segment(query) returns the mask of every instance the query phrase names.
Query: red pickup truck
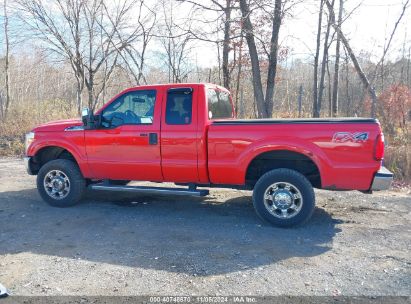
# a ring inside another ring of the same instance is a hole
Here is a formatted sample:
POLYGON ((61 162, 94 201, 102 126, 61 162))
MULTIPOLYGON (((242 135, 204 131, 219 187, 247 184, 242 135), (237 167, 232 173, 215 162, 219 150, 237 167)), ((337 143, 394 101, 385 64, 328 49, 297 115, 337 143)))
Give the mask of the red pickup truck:
POLYGON ((378 120, 368 118, 324 119, 284 119, 246 120, 236 119, 229 91, 217 85, 200 83, 184 84, 149 85, 131 88, 121 92, 94 114, 88 108, 83 111, 81 120, 65 120, 47 123, 37 127, 26 135, 26 152, 25 163, 29 174, 37 174, 37 188, 42 198, 51 205, 61 207, 72 206, 80 200, 87 187, 96 190, 130 191, 203 196, 209 192, 201 187, 227 187, 253 190, 253 203, 258 216, 277 226, 290 226, 300 224, 309 219, 313 212, 315 204, 314 188, 337 190, 359 190, 365 192, 388 189, 394 176, 382 164, 384 149, 384 139, 378 120), (181 188, 147 187, 126 185, 131 181, 175 182, 181 188))

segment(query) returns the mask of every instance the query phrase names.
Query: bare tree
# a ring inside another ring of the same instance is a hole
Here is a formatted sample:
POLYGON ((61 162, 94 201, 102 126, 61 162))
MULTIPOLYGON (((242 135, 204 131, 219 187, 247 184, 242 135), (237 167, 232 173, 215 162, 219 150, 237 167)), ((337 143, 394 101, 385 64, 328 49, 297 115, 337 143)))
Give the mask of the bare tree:
POLYGON ((35 34, 35 38, 39 39, 44 42, 45 48, 51 52, 54 56, 62 57, 64 60, 68 60, 73 70, 77 85, 77 90, 76 97, 78 112, 81 112, 82 103, 82 99, 81 95, 84 87, 84 69, 82 61, 82 57, 81 40, 82 36, 80 19, 84 3, 82 0, 68 1, 70 2, 56 1, 59 9, 59 14, 55 15, 50 12, 48 7, 44 5, 42 1, 32 0, 22 0, 19 3, 23 13, 21 16, 22 20, 29 25, 35 34), (65 26, 58 24, 60 19, 65 20, 65 26))
POLYGON ((260 63, 256 43, 255 30, 250 16, 251 12, 249 4, 246 0, 239 0, 240 4, 240 7, 243 19, 243 26, 248 47, 252 70, 254 94, 256 100, 258 115, 259 118, 272 117, 273 107, 273 101, 275 86, 275 80, 277 63, 278 47, 278 36, 281 24, 282 16, 282 0, 275 0, 274 10, 272 20, 272 28, 270 46, 270 50, 268 54, 268 71, 265 98, 264 96, 261 76, 260 63))
POLYGON ((319 117, 318 102, 318 71, 319 59, 321 43, 321 37, 322 21, 324 2, 324 0, 320 0, 320 4, 318 20, 317 34, 316 43, 316 52, 314 58, 314 66, 313 87, 313 117, 319 117))
POLYGON ((9 22, 7 8, 7 0, 4 0, 3 4, 4 12, 4 21, 5 53, 5 96, 4 105, 3 107, 3 102, 1 103, 2 107, 1 108, 1 113, 4 120, 7 116, 8 112, 10 103, 10 98, 9 77, 9 52, 10 48, 9 37, 9 28, 8 30, 9 22))
POLYGON ((273 20, 272 25, 272 31, 270 47, 267 80, 266 89, 265 102, 267 109, 268 116, 270 117, 272 116, 275 85, 275 81, 277 68, 277 59, 279 47, 278 43, 279 35, 279 31, 281 26, 282 18, 282 0, 275 0, 275 4, 273 20))
MULTIPOLYGON (((316 110, 316 116, 314 117, 319 117, 321 112, 323 95, 324 89, 325 73, 326 67, 328 64, 328 59, 329 41, 329 37, 331 25, 331 20, 330 15, 327 20, 327 24, 326 31, 324 39, 323 48, 323 56, 321 64, 320 79, 318 94, 317 105, 316 110)), ((331 6, 334 6, 334 0, 331 1, 331 6)))
MULTIPOLYGON (((146 4, 144 0, 140 0, 136 9, 137 20, 137 24, 140 29, 140 38, 137 43, 133 43, 129 44, 124 48, 124 52, 118 51, 119 54, 127 68, 137 85, 143 83, 147 83, 144 73, 146 61, 146 54, 148 46, 153 37, 153 32, 157 23, 157 14, 156 10, 158 9, 157 4, 151 7, 146 4)), ((127 37, 123 36, 127 34, 117 30, 114 20, 110 19, 111 24, 116 30, 115 34, 119 41, 125 41, 127 37)), ((108 11, 107 5, 104 10, 108 11)), ((112 47, 116 47, 115 43, 112 47)))
POLYGON ((177 0, 181 2, 191 3, 195 8, 199 9, 202 15, 207 12, 212 12, 213 17, 207 18, 211 20, 198 20, 197 22, 203 25, 213 23, 217 24, 217 29, 209 31, 205 30, 202 28, 198 28, 194 31, 187 31, 197 39, 213 43, 217 46, 219 67, 221 67, 223 79, 222 85, 230 90, 231 86, 231 79, 233 68, 230 68, 230 54, 232 51, 233 27, 232 29, 233 13, 236 8, 234 0, 209 0, 205 1, 195 0, 177 0), (220 32, 222 32, 223 38, 222 40, 218 37, 220 32), (222 43, 222 51, 220 57, 220 46, 222 43))
MULTIPOLYGON (((244 38, 242 26, 241 27, 241 35, 240 40, 238 46, 239 50, 238 61, 238 66, 236 83, 235 100, 236 104, 235 105, 235 109, 238 114, 239 110, 239 106, 238 103, 241 84, 242 71, 243 63, 243 38, 244 38)), ((239 105, 242 107, 241 108, 240 112, 243 112, 244 108, 243 107, 243 102, 239 105)), ((241 101, 244 101, 242 96, 241 96, 241 101)))
MULTIPOLYGON (((337 35, 340 35, 340 38, 346 49, 362 82, 364 86, 368 92, 371 98, 371 116, 375 117, 376 113, 377 101, 377 96, 374 87, 361 67, 347 39, 338 25, 335 20, 335 15, 333 7, 329 0, 325 0, 328 10, 330 14, 331 20, 332 25, 337 33, 337 35)), ((376 66, 376 70, 383 61, 387 53, 396 30, 398 25, 402 18, 408 6, 409 0, 407 0, 403 5, 401 13, 395 24, 394 28, 391 34, 388 42, 384 48, 382 57, 376 66)))
MULTIPOLYGON (((338 99, 339 77, 339 70, 340 52, 341 36, 337 33, 336 47, 335 56, 334 70, 333 85, 331 111, 332 116, 337 116, 338 114, 338 99)), ((339 0, 339 8, 337 25, 340 29, 341 28, 342 22, 342 16, 343 10, 344 0, 339 0)))
MULTIPOLYGON (((384 80, 383 76, 384 72, 384 61, 390 47, 392 41, 397 29, 399 24, 403 17, 407 8, 408 8, 409 0, 407 0, 402 4, 402 9, 400 15, 396 21, 396 22, 388 40, 388 41, 384 46, 382 55, 379 61, 375 67, 375 69, 371 82, 373 82, 375 77, 376 77, 378 68, 380 67, 381 69, 382 83, 382 87, 384 84, 384 80)), ((377 106, 377 99, 372 99, 371 110, 371 114, 374 118, 375 117, 377 106)))
POLYGON ((252 70, 253 84, 254 96, 256 103, 258 115, 259 118, 268 117, 268 112, 264 102, 263 86, 262 86, 260 65, 258 55, 257 48, 253 32, 253 25, 251 21, 250 15, 250 11, 249 6, 246 0, 240 0, 240 6, 243 18, 244 19, 243 24, 251 62, 252 70))
POLYGON ((45 3, 40 0, 18 0, 23 13, 22 18, 31 28, 38 38, 43 42, 43 46, 58 58, 68 61, 72 68, 77 84, 77 104, 79 112, 82 106, 81 95, 84 87, 87 87, 88 99, 88 105, 91 109, 96 106, 98 98, 109 80, 118 59, 118 52, 122 51, 139 37, 140 28, 131 26, 128 21, 137 0, 122 1, 118 6, 107 9, 104 0, 56 0, 56 7, 52 7, 50 3, 45 3), (117 33, 123 31, 127 33, 122 39, 118 39, 117 33))
POLYGON ((373 103, 376 103, 377 99, 376 92, 375 94, 375 89, 371 84, 368 78, 361 67, 349 43, 341 29, 335 22, 335 15, 331 4, 329 0, 325 0, 327 5, 331 20, 332 25, 339 36, 341 40, 345 47, 345 48, 353 63, 356 71, 364 86, 367 90, 371 97, 373 103))
POLYGON ((168 70, 168 81, 178 83, 186 81, 191 70, 189 63, 191 51, 192 50, 191 43, 193 38, 192 33, 192 20, 194 19, 188 17, 183 20, 174 20, 174 5, 172 1, 163 0, 162 2, 163 24, 160 25, 160 39, 165 55, 165 59, 164 61, 168 70))
POLYGON ((229 59, 230 43, 230 36, 231 12, 232 8, 231 7, 231 1, 233 0, 226 0, 226 4, 225 7, 221 7, 224 11, 225 18, 224 27, 223 53, 223 63, 222 67, 223 73, 223 85, 228 89, 230 89, 230 72, 228 63, 229 59))

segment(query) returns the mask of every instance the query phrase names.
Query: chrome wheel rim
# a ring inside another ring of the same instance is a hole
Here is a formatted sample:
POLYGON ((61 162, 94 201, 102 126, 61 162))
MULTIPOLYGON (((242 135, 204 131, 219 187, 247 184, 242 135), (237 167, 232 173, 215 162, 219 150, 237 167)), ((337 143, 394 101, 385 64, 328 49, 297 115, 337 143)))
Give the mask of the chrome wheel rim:
POLYGON ((270 214, 278 218, 284 219, 288 219, 294 217, 300 212, 303 205, 303 199, 301 193, 297 187, 290 183, 284 182, 276 182, 267 188, 264 194, 264 203, 265 207, 270 214))
POLYGON ((46 192, 51 198, 58 200, 64 199, 69 194, 70 190, 70 181, 67 175, 63 172, 59 170, 51 170, 45 175, 43 184, 46 192))

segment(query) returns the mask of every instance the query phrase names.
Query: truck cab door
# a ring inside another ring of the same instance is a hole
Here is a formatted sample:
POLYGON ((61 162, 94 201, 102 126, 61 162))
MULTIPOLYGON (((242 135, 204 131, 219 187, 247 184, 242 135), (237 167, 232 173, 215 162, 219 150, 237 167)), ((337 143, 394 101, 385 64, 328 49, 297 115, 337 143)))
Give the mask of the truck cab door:
POLYGON ((100 112, 101 122, 100 129, 90 130, 85 130, 85 136, 86 150, 89 167, 93 174, 93 178, 102 179, 139 180, 162 181, 160 146, 159 138, 160 134, 161 100, 162 96, 158 90, 145 88, 141 90, 130 90, 117 97, 100 112))
POLYGON ((170 88, 165 92, 166 96, 165 102, 163 102, 163 112, 161 133, 162 172, 165 181, 180 182, 196 182, 199 180, 198 173, 198 142, 199 140, 197 132, 197 102, 198 89, 195 85, 188 87, 182 87, 170 88))

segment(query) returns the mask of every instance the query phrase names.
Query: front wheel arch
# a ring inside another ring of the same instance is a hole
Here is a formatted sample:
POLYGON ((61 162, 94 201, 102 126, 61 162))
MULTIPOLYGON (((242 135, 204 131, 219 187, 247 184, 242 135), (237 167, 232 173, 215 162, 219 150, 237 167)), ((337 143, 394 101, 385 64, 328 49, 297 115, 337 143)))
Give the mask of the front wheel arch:
POLYGON ((32 159, 33 168, 34 173, 38 173, 43 165, 53 160, 60 159, 64 159, 69 160, 75 163, 80 167, 79 163, 74 154, 67 149, 62 147, 56 146, 47 146, 38 150, 34 155, 32 159))

